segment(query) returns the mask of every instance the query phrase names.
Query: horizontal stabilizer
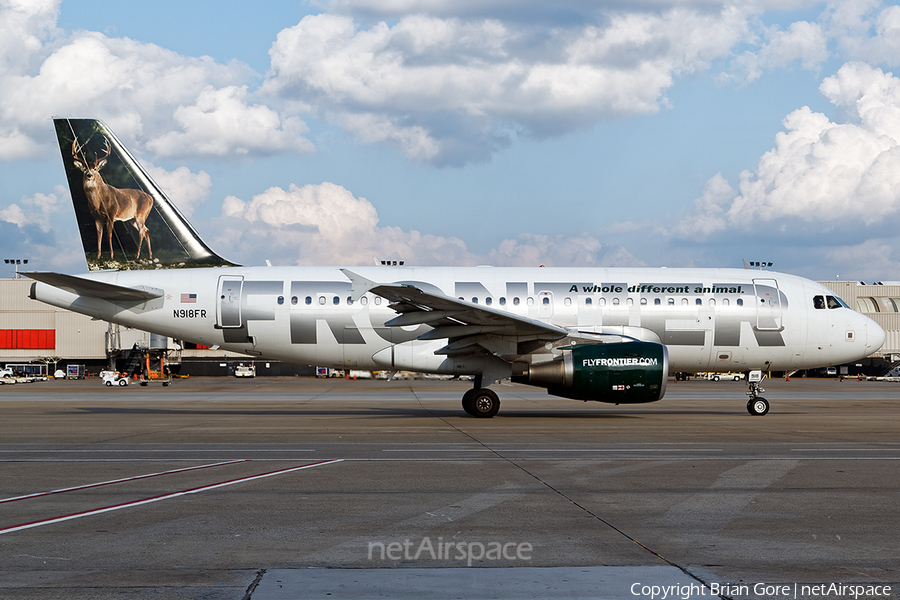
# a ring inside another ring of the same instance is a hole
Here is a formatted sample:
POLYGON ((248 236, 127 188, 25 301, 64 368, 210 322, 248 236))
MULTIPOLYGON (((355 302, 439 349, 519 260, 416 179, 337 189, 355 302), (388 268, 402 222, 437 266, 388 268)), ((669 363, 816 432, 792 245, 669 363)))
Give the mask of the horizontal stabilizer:
POLYGON ((30 278, 63 290, 79 295, 111 301, 123 301, 142 302, 161 297, 165 294, 161 289, 142 286, 135 288, 122 286, 69 275, 51 272, 24 272, 23 274, 30 278))

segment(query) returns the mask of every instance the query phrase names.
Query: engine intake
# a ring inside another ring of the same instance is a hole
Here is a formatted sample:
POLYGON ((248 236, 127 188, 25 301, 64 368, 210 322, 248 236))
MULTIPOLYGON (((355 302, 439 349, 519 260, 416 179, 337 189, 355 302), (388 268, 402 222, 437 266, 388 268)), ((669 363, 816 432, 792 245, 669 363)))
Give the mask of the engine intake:
POLYGON ((568 398, 622 404, 654 402, 661 399, 665 393, 668 374, 668 352, 664 345, 651 342, 633 341, 628 342, 601 344, 581 344, 562 348, 563 355, 551 361, 529 365, 527 374, 513 377, 513 381, 546 388, 550 394, 568 398))

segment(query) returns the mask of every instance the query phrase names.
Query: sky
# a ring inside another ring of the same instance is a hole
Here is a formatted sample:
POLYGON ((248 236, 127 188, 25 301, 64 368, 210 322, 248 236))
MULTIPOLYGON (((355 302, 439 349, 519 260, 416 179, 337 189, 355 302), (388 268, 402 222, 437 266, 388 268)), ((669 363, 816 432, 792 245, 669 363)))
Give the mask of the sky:
POLYGON ((60 116, 100 118, 128 146, 216 252, 241 265, 371 265, 375 259, 403 260, 412 265, 740 267, 743 260, 773 262, 773 269, 819 280, 900 281, 900 6, 879 0, 725 2, 714 0, 311 0, 300 2, 49 0, 0 0, 0 256, 29 259, 29 268, 76 273, 86 270, 51 119, 60 116))

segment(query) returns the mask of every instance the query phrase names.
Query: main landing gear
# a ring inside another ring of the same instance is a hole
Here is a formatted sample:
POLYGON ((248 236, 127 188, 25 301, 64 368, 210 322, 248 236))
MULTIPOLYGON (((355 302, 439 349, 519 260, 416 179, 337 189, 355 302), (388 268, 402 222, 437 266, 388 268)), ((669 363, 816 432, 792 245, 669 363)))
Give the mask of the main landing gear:
POLYGON ((752 372, 748 378, 749 384, 749 389, 746 394, 750 397, 747 406, 748 412, 754 416, 764 416, 769 410, 769 402, 758 394, 766 391, 760 386, 761 376, 754 377, 752 372))
POLYGON ((475 386, 464 394, 462 401, 462 406, 465 412, 472 416, 482 418, 490 418, 494 416, 499 412, 500 402, 498 395, 490 389, 482 388, 482 380, 481 376, 477 376, 475 380, 475 386))

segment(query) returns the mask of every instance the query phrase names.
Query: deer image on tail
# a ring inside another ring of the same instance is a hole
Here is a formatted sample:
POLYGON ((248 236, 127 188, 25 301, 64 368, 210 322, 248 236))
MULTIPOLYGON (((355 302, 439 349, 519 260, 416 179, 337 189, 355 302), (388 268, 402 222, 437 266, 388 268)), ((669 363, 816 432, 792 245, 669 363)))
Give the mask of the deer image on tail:
POLYGON ((90 212, 95 221, 97 233, 97 259, 100 259, 103 233, 105 227, 109 243, 110 259, 113 260, 113 230, 115 222, 133 220, 133 225, 140 236, 135 260, 139 259, 142 245, 145 238, 151 260, 152 252, 148 228, 145 223, 153 206, 153 198, 148 194, 138 189, 120 189, 107 184, 100 175, 100 171, 106 164, 111 151, 109 141, 105 138, 104 154, 89 163, 82 153, 84 145, 78 145, 77 136, 72 142, 72 153, 74 164, 83 174, 83 188, 87 199, 90 212))

